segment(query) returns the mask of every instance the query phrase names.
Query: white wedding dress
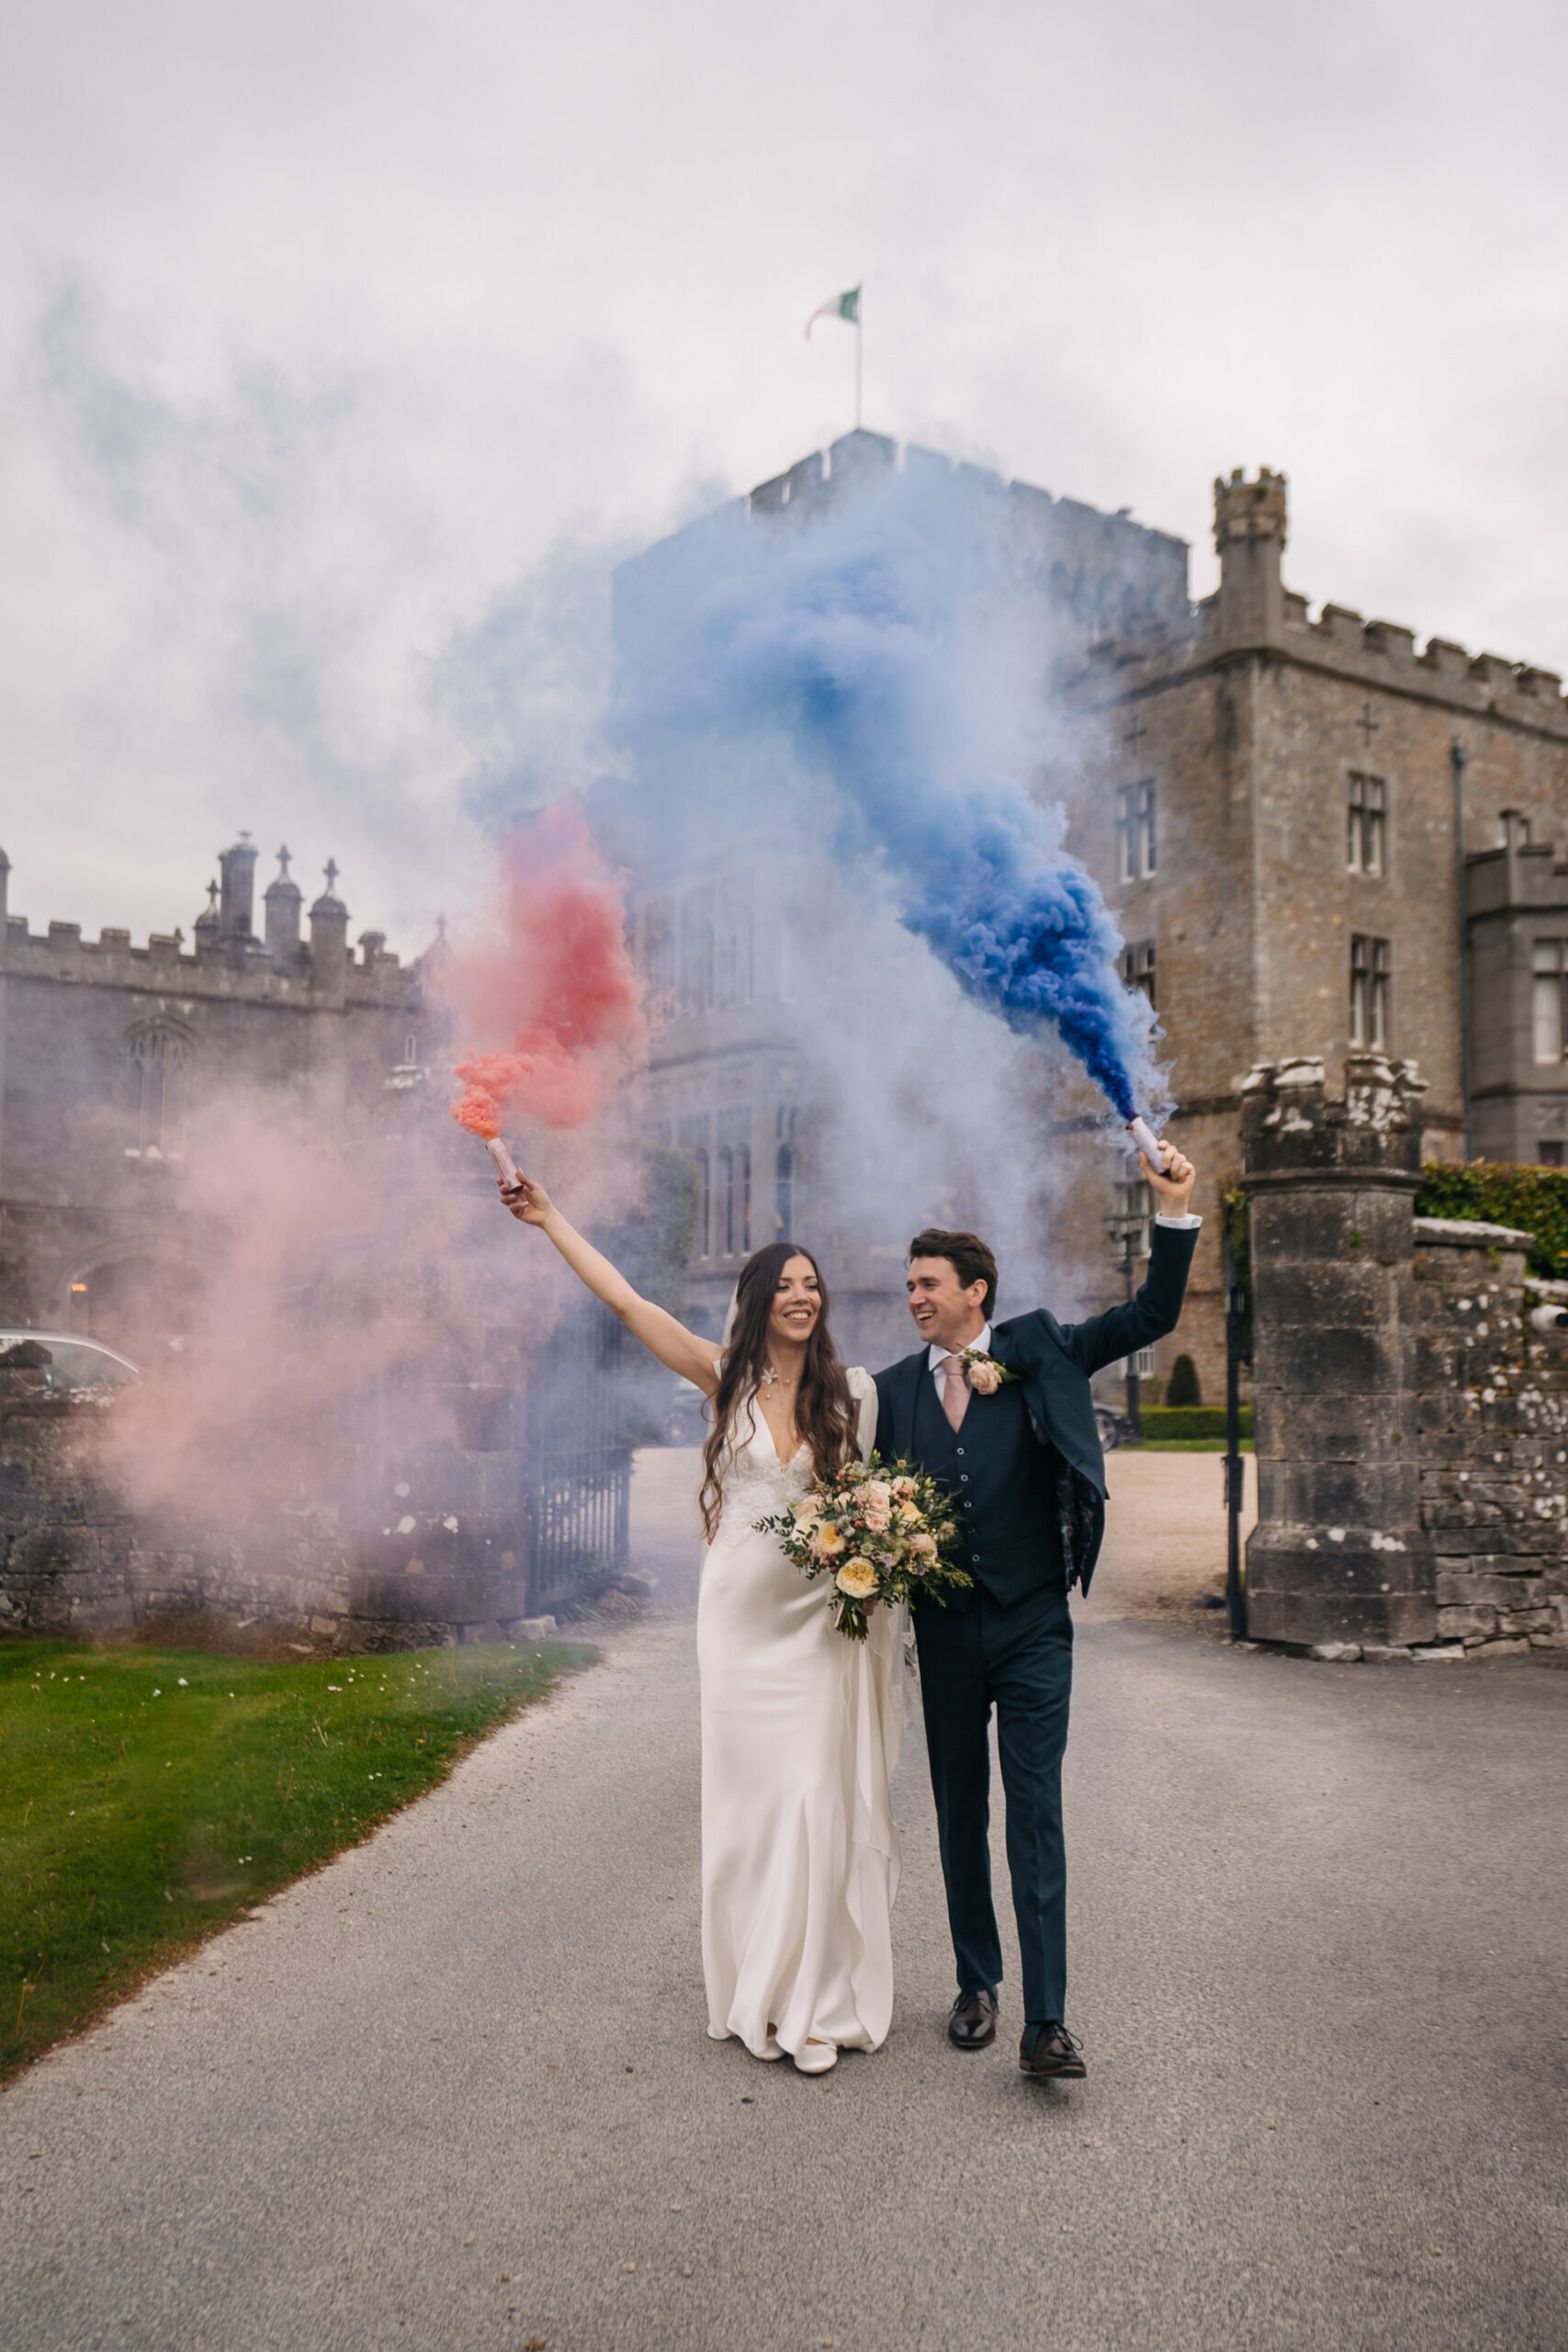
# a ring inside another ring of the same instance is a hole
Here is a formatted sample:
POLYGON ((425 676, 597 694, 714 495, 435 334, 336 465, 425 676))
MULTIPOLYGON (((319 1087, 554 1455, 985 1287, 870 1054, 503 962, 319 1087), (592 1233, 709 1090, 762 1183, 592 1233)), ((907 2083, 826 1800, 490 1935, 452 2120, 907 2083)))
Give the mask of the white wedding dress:
MULTIPOLYGON (((827 1577, 809 1580, 754 1523, 785 1508, 813 1484, 809 1448, 782 1464, 760 1409, 724 1468, 721 1523, 704 1560, 698 1611, 702 1737, 703 1953, 712 2038, 739 2037, 756 2056, 799 2052, 807 2041, 873 2050, 887 2036, 892 2007, 890 1917, 901 1864, 887 1792, 902 1735, 902 1611, 876 1610, 864 1645, 837 1632, 827 1577)), ((858 1367, 847 1375, 858 1408, 862 1458, 870 1456, 877 1418, 874 1382, 858 1367)))

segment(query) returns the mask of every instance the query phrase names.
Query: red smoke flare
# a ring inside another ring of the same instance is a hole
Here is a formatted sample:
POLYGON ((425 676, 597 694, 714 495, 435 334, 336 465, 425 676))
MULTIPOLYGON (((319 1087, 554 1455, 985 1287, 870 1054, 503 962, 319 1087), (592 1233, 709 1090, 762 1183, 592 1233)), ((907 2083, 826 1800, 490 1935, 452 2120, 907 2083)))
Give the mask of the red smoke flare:
POLYGON ((447 989, 470 1035, 512 1041, 507 1048, 470 1054, 455 1067, 467 1090, 452 1114, 466 1129, 483 1137, 499 1134, 505 1107, 552 1128, 575 1126, 591 1115, 639 1061, 649 1036, 637 976, 625 942, 625 906, 620 886, 601 863, 576 805, 562 802, 528 822, 506 844, 507 907, 505 944, 465 957, 452 971, 447 989))

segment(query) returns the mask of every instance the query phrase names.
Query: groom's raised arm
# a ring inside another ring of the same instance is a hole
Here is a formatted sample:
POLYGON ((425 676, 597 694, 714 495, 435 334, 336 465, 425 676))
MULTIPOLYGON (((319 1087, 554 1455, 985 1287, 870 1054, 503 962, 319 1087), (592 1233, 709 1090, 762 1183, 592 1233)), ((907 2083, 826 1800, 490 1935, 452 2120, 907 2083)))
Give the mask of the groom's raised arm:
POLYGON ((1190 1226, 1155 1223, 1148 1270, 1144 1283, 1133 1300, 1076 1325, 1061 1327, 1061 1340, 1071 1359, 1087 1377, 1174 1330, 1180 1317, 1188 1276, 1198 1237, 1199 1222, 1195 1218, 1190 1226))

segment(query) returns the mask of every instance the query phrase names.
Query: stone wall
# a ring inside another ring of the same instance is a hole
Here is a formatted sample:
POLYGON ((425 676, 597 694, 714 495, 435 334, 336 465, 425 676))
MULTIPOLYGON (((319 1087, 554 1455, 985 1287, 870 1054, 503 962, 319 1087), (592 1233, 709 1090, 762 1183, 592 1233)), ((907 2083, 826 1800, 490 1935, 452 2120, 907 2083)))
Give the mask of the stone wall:
POLYGON ((1418 1217, 1414 1227, 1414 1283, 1419 1321, 1416 1355, 1422 1518, 1433 1545, 1438 1638, 1480 1656, 1568 1645, 1568 1334, 1551 1327, 1564 1285, 1530 1283, 1523 1271, 1529 1237, 1506 1228, 1418 1217))
POLYGON ((111 1633, 125 1631, 135 1622, 127 1582, 132 1537, 130 1510, 102 1466, 104 1416, 113 1406, 73 1402, 62 1392, 38 1394, 25 1374, 0 1370, 0 1631, 111 1633))
POLYGON ((440 1466, 441 1492, 393 1494, 379 1527, 330 1501, 280 1507, 269 1519, 217 1526, 173 1518, 138 1519, 107 1464, 108 1418, 115 1405, 73 1401, 68 1394, 39 1392, 25 1374, 0 1372, 0 1633, 124 1637, 140 1629, 199 1616, 232 1632, 268 1632, 300 1647, 364 1651, 513 1638, 547 1623, 527 1616, 527 1538, 510 1476, 511 1498, 482 1496, 474 1482, 496 1475, 499 1457, 455 1455, 440 1466))

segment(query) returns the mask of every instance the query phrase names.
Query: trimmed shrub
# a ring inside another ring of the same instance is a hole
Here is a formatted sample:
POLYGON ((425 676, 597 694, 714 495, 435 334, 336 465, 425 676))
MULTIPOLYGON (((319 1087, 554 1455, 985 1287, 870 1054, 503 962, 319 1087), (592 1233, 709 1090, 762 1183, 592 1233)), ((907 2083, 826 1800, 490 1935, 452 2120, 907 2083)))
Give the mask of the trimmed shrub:
MULTIPOLYGON (((1141 1432, 1147 1440, 1223 1440, 1226 1434, 1224 1407, 1195 1407, 1175 1408, 1168 1406, 1143 1408, 1140 1413, 1141 1432)), ((1240 1437, 1250 1440, 1254 1435, 1252 1405, 1240 1408, 1240 1437)))
POLYGON ((1414 1202, 1416 1216, 1494 1223, 1530 1233, 1535 1238, 1528 1259, 1529 1271, 1540 1279, 1568 1279, 1568 1170, 1507 1163, 1476 1163, 1461 1167, 1428 1162, 1424 1165, 1422 1183, 1414 1202))
POLYGON ((1200 1379, 1193 1357, 1183 1351, 1175 1359, 1166 1384, 1163 1404, 1168 1408, 1201 1407, 1202 1402, 1200 1379))

